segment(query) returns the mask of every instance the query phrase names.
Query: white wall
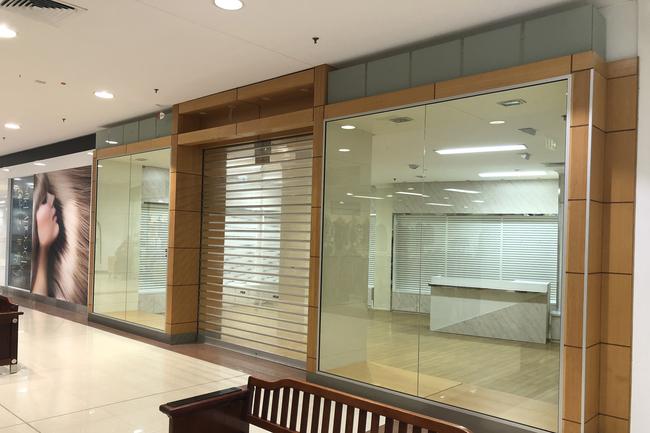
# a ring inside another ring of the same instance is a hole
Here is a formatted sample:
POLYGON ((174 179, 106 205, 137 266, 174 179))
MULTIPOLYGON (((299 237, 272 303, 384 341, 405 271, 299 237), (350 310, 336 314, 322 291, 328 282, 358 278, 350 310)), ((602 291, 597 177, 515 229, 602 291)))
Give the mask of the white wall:
POLYGON ((640 88, 639 105, 636 208, 635 225, 635 257, 633 321, 632 383, 631 433, 646 433, 650 427, 650 356, 650 338, 648 338, 650 327, 650 267, 646 265, 650 259, 650 126, 644 121, 650 114, 650 0, 638 0, 638 53, 640 60, 640 69, 639 84, 640 88))

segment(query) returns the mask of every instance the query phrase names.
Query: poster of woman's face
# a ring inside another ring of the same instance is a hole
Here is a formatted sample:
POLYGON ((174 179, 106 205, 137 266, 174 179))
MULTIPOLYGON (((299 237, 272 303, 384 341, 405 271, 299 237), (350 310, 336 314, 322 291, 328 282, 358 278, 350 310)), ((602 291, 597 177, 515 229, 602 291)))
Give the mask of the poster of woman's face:
POLYGON ((87 166, 35 175, 33 202, 32 271, 31 288, 33 293, 83 305, 87 304, 88 278, 91 167, 87 166))

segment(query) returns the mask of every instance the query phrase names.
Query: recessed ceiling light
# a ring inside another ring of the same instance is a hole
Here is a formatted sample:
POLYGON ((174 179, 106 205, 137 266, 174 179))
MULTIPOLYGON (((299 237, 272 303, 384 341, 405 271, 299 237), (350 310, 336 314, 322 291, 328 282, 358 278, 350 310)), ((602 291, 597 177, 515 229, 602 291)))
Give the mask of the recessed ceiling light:
POLYGON ((450 207, 454 206, 452 204, 442 203, 424 203, 427 205, 432 206, 437 206, 450 207))
POLYGON ((484 201, 482 200, 472 200, 473 203, 484 203, 484 201))
POLYGON ((243 2, 240 0, 215 0, 214 2, 215 6, 216 6, 221 9, 226 10, 232 11, 241 9, 243 6, 243 2))
POLYGON ((357 195, 353 195, 354 198, 361 198, 375 200, 381 200, 385 199, 383 197, 371 196, 357 195))
POLYGON ((114 140, 105 140, 105 143, 112 145, 119 144, 119 142, 114 140))
POLYGON ((341 205, 345 203, 343 201, 339 201, 339 205, 340 203, 341 205))
POLYGON ((345 194, 348 196, 353 196, 354 194, 349 192, 345 194))
POLYGON ((342 124, 341 129, 348 130, 352 130, 356 129, 356 126, 352 125, 343 125, 342 124))
POLYGON ((494 120, 489 122, 490 125, 499 125, 507 123, 503 120, 494 120))
POLYGON ((21 127, 19 124, 15 123, 14 123, 8 122, 10 123, 5 123, 4 126, 6 129, 17 130, 21 129, 21 127))
POLYGON ((408 187, 407 189, 408 191, 412 191, 416 188, 412 187, 408 187))
POLYGON ((543 176, 549 174, 548 172, 539 170, 541 171, 533 170, 535 171, 518 171, 496 172, 489 172, 479 173, 479 177, 488 178, 493 178, 516 177, 532 177, 543 176))
POLYGON ((114 98, 114 94, 108 91, 104 90, 98 90, 100 91, 95 91, 94 94, 97 97, 103 99, 112 99, 114 98))
POLYGON ((408 195, 422 197, 428 198, 430 196, 423 194, 419 193, 409 192, 399 191, 401 192, 396 192, 396 194, 404 195, 408 195))
POLYGON ((15 38, 16 36, 16 32, 12 29, 3 24, 4 25, 0 25, 0 38, 7 39, 15 38))
POLYGON ((98 168, 102 168, 104 166, 100 164, 97 165, 98 168))
POLYGON ((341 148, 337 150, 340 152, 350 152, 350 149, 346 148, 341 148))
POLYGON ((482 192, 478 191, 470 190, 451 188, 447 188, 443 191, 454 192, 470 194, 479 194, 482 192))
POLYGON ((393 196, 392 194, 389 194, 385 197, 390 198, 394 197, 393 196))
POLYGON ((469 147, 455 148, 441 149, 434 151, 441 155, 467 154, 478 153, 500 152, 507 151, 525 150, 528 148, 522 144, 513 144, 511 145, 499 145, 491 146, 469 147))
POLYGON ((34 162, 33 165, 38 166, 46 166, 46 163, 40 162, 34 162))
POLYGON ((509 107, 521 105, 526 103, 526 101, 522 99, 513 99, 511 100, 501 101, 497 103, 505 107, 509 107))

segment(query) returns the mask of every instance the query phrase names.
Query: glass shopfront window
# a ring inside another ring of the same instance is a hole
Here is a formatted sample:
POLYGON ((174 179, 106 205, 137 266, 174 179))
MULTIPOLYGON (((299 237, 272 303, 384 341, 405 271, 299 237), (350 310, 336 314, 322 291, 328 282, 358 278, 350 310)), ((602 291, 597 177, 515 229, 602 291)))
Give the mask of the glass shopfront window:
POLYGON ((100 160, 98 164, 97 183, 97 206, 95 240, 94 312, 113 318, 161 330, 165 330, 168 229, 169 223, 169 183, 170 149, 155 151, 100 160))
POLYGON ((34 176, 24 177, 11 179, 11 216, 9 242, 9 261, 8 284, 9 286, 27 290, 30 290, 31 286, 32 246, 32 224, 33 204, 32 200, 34 189, 34 176))
POLYGON ((328 122, 326 128, 319 364, 319 371, 545 430, 557 432, 560 373, 560 326, 566 144, 567 80, 328 122))

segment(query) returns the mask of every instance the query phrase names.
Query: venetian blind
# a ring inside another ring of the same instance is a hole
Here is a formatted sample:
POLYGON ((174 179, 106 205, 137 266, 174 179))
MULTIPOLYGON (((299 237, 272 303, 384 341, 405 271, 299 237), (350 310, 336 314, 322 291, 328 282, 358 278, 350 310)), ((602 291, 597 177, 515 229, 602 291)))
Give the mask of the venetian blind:
POLYGON ((428 284, 433 276, 442 276, 500 280, 529 280, 550 282, 550 300, 552 304, 557 304, 557 275, 558 231, 557 216, 544 216, 448 215, 409 215, 397 214, 394 220, 393 285, 394 291, 417 293, 430 293, 428 284))
POLYGON ((139 291, 160 291, 165 293, 167 288, 167 255, 169 224, 169 208, 168 204, 152 203, 143 203, 141 208, 140 221, 140 241, 139 272, 138 276, 139 282, 139 291))
POLYGON ((308 287, 310 244, 312 158, 312 137, 303 137, 252 143, 208 150, 204 154, 204 181, 200 305, 200 329, 220 341, 252 350, 298 361, 306 361, 308 287))

